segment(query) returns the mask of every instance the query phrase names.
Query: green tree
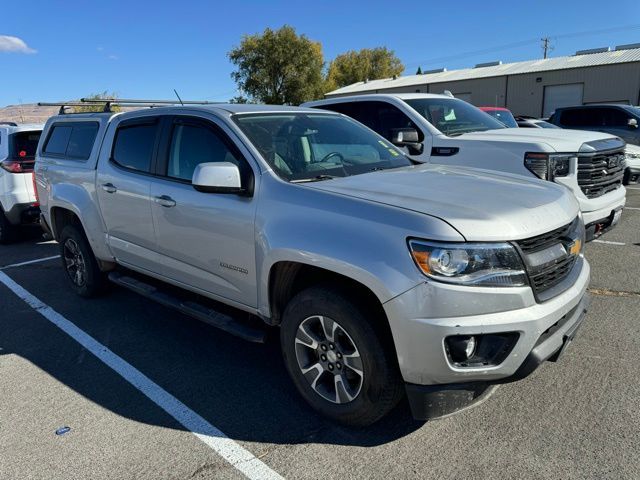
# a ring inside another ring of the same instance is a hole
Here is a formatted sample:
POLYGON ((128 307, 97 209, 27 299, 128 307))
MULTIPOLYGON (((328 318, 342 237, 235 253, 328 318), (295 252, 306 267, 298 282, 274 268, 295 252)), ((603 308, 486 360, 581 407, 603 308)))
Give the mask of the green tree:
POLYGON ((358 82, 383 78, 393 77, 401 74, 404 70, 404 66, 400 60, 393 51, 383 47, 378 47, 371 49, 362 49, 358 51, 349 51, 337 56, 329 65, 325 86, 326 92, 330 89, 340 88, 358 82))
POLYGON ((273 104, 297 104, 321 97, 323 93, 323 82, 322 71, 324 63, 321 45, 309 39, 304 35, 298 35, 291 26, 286 25, 277 30, 266 28, 262 34, 244 35, 240 44, 228 53, 229 60, 237 67, 231 75, 238 85, 239 89, 252 101, 273 104))
POLYGON ((416 75, 422 75, 423 72, 422 71, 420 66, 419 66, 416 72, 416 75))
MULTIPOLYGON (((77 113, 81 113, 102 112, 105 104, 101 103, 99 104, 88 104, 85 106, 74 106, 73 111, 77 113)), ((117 98, 117 94, 114 92, 110 93, 106 90, 100 93, 91 94, 83 98, 94 100, 97 100, 113 98, 117 98)), ((115 112, 120 111, 120 107, 115 106, 110 109, 115 112)))

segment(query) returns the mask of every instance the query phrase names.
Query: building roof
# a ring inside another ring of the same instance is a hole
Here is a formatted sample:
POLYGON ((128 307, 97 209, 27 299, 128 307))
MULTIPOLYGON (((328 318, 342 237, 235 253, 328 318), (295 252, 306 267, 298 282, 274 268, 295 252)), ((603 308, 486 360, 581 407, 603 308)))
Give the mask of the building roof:
POLYGON ((567 69, 634 62, 640 62, 640 48, 629 48, 603 52, 535 60, 464 69, 438 72, 429 74, 402 76, 395 79, 389 78, 356 83, 327 93, 327 96, 362 93, 392 88, 424 85, 445 82, 540 72, 567 69))

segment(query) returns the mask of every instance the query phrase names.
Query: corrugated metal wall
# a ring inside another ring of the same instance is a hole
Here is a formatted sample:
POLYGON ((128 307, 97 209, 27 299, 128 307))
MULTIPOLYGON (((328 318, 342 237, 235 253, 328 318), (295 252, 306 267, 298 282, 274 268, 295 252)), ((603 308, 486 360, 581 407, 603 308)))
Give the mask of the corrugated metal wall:
POLYGON ((580 83, 584 83, 584 92, 583 103, 618 102, 626 102, 637 105, 639 101, 640 89, 640 62, 615 65, 599 66, 510 76, 508 81, 507 102, 508 107, 515 114, 538 116, 542 115, 544 87, 548 85, 554 85, 580 83))
MULTIPOLYGON (((588 67, 484 78, 390 88, 359 92, 360 94, 371 93, 443 93, 446 89, 454 94, 470 94, 471 102, 477 106, 505 106, 517 115, 542 116, 545 86, 578 83, 584 83, 584 94, 583 103, 616 102, 626 102, 636 105, 640 104, 640 62, 628 63, 588 67)), ((338 94, 331 97, 346 96, 338 94)))

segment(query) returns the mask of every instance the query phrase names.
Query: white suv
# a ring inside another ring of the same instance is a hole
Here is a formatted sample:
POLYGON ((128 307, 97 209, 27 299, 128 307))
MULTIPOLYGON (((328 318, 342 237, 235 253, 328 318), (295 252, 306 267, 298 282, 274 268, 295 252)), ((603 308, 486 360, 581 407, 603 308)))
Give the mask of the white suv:
POLYGON ((19 125, 11 122, 0 122, 0 243, 8 243, 13 237, 16 226, 38 223, 40 211, 34 188, 33 173, 37 145, 44 125, 32 124, 19 125))

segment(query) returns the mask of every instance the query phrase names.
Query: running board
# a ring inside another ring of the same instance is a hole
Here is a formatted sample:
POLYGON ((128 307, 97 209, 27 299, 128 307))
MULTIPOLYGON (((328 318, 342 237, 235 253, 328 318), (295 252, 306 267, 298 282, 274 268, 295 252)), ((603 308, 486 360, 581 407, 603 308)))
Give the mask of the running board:
POLYGON ((245 319, 225 314, 191 300, 182 299, 178 296, 161 290, 153 285, 144 282, 136 278, 115 271, 108 274, 110 281, 163 305, 174 309, 182 313, 248 341, 256 343, 265 343, 266 329, 250 325, 245 319))

